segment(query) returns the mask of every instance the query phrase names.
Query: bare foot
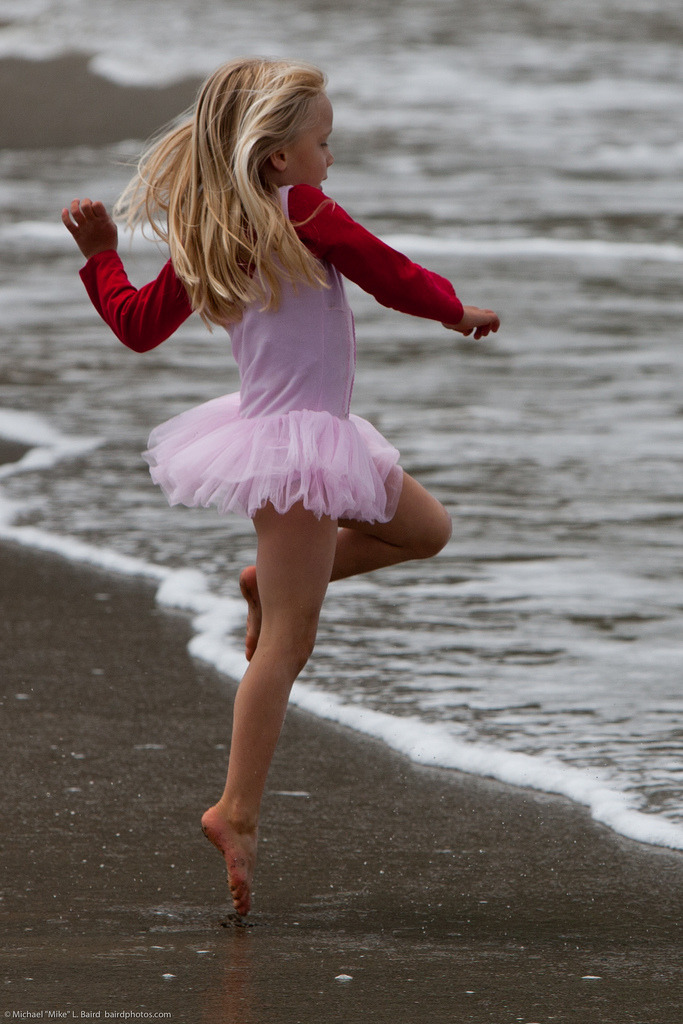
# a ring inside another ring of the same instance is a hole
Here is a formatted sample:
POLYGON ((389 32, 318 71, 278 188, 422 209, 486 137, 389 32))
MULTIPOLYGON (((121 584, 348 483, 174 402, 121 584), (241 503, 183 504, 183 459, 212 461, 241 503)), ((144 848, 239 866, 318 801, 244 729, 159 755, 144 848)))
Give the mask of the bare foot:
POLYGON ((223 855, 227 869, 228 883, 235 910, 239 915, 244 916, 249 912, 251 901, 251 887, 256 859, 257 831, 239 833, 227 822, 217 806, 213 806, 206 811, 202 818, 202 829, 205 835, 223 855))
POLYGON ((261 628, 262 613, 256 577, 256 570, 254 566, 249 566, 243 570, 240 576, 240 590, 248 605, 245 645, 246 660, 251 660, 257 646, 261 628))

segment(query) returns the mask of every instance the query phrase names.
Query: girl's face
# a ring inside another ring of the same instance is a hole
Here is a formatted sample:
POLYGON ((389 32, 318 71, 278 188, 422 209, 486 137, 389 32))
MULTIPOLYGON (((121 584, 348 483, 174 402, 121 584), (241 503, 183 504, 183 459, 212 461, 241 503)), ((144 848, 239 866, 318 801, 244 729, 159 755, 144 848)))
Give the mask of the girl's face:
POLYGON ((313 112, 315 119, 312 127, 301 133, 291 145, 270 155, 267 170, 268 178, 279 187, 287 185, 307 184, 320 189, 327 176, 327 171, 334 161, 328 142, 328 138, 332 130, 333 113, 331 104, 326 94, 321 94, 314 103, 313 112))

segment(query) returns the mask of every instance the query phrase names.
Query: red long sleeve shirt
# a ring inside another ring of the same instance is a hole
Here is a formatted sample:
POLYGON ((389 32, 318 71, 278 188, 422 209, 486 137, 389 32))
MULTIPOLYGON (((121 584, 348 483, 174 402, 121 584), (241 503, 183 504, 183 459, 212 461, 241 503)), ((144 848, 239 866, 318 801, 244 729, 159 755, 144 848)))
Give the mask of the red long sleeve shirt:
MULTIPOLYGON (((295 185, 288 193, 289 217, 300 239, 315 256, 330 263, 344 276, 372 295, 382 304, 403 313, 456 325, 463 318, 463 307, 448 280, 416 264, 378 239, 351 218, 343 209, 311 185, 295 185)), ((169 260, 156 279, 138 289, 131 285, 116 250, 110 250, 92 256, 80 273, 90 299, 100 315, 124 345, 139 353, 153 349, 173 334, 192 312, 188 297, 169 260)))

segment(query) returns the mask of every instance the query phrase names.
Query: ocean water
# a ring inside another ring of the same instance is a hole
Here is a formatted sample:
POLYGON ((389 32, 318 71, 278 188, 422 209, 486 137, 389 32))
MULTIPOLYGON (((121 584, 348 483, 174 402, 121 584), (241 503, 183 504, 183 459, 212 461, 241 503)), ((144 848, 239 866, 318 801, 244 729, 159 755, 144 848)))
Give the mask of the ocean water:
MULTIPOLYGON (((478 344, 384 309, 353 287, 349 289, 357 320, 359 363, 353 406, 401 448, 403 465, 446 503, 454 519, 454 537, 440 558, 334 584, 325 605, 316 655, 295 688, 294 702, 381 739, 418 761, 477 773, 565 795, 588 806, 595 819, 636 840, 683 849, 682 677, 683 657, 683 352, 680 344, 683 262, 680 201, 683 13, 677 0, 499 0, 485 4, 452 0, 252 3, 110 0, 0 0, 0 53, 41 60, 79 48, 91 56, 91 70, 121 83, 159 84, 210 71, 224 59, 246 52, 303 56, 327 69, 336 120, 328 191, 373 231, 452 280, 464 301, 499 309, 504 325, 496 339, 478 344)), ((192 651, 235 678, 241 674, 243 613, 236 576, 255 551, 250 523, 200 510, 168 509, 139 456, 151 426, 190 405, 238 387, 226 337, 191 320, 165 345, 142 358, 124 349, 98 320, 78 279, 79 255, 59 221, 59 209, 73 196, 88 193, 110 203, 125 183, 139 140, 114 145, 0 153, 0 323, 0 436, 26 444, 26 457, 0 470, 0 536, 159 582, 159 603, 184 608, 196 618, 192 651)), ((140 284, 155 273, 165 257, 150 242, 124 239, 121 248, 132 278, 140 284)))

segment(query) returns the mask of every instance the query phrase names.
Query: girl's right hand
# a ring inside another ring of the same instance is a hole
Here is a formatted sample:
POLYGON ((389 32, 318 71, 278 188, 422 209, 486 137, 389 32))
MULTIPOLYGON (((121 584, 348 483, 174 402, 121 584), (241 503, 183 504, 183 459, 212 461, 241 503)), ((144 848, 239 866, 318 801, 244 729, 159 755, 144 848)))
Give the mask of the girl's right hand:
POLYGON ((500 325, 500 319, 494 311, 481 309, 471 306, 464 306, 464 316, 458 324, 442 324, 446 329, 455 331, 469 337, 474 331, 474 338, 478 340, 492 332, 497 332, 500 325))
POLYGON ((67 229, 73 236, 82 253, 87 259, 100 252, 117 249, 118 241, 118 233, 116 225, 108 213, 103 203, 99 201, 93 202, 85 197, 83 200, 74 199, 69 207, 63 209, 61 219, 67 229))

